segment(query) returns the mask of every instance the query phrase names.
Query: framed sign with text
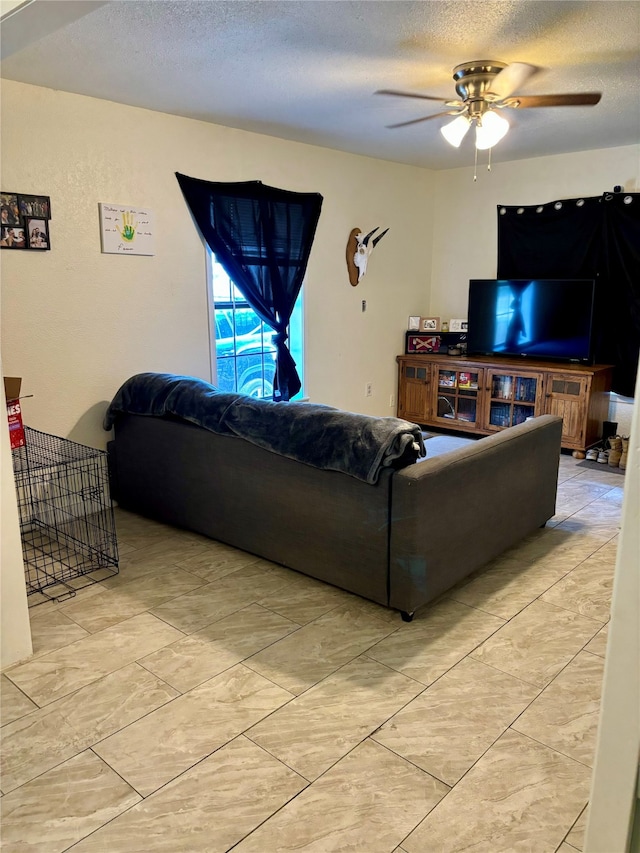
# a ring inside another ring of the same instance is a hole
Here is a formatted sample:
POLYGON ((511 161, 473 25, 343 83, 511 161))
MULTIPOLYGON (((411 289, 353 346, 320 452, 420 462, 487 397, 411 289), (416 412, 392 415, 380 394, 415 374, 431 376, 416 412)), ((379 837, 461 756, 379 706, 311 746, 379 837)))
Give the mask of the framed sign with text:
POLYGON ((148 208, 136 208, 124 205, 99 203, 102 253, 138 255, 145 255, 150 256, 155 254, 155 245, 153 215, 148 208))
POLYGON ((440 347, 440 337, 423 333, 413 334, 407 333, 406 338, 406 354, 412 354, 429 353, 438 352, 440 347))

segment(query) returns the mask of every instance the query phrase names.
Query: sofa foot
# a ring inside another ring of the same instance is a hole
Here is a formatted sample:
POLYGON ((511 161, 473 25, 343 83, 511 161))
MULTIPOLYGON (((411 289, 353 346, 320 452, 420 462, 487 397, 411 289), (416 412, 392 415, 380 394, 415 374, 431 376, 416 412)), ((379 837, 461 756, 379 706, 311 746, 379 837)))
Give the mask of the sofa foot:
POLYGON ((414 616, 414 612, 401 611, 401 616, 403 621, 407 622, 411 622, 412 621, 414 616))

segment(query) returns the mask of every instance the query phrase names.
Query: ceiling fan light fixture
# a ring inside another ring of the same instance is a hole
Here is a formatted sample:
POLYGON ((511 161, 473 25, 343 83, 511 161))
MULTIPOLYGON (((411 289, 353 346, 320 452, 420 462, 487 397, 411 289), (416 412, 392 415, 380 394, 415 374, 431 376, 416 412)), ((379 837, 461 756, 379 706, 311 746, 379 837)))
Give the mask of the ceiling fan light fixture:
POLYGON ((441 127, 440 130, 445 139, 453 146, 458 148, 471 125, 470 121, 466 115, 461 114, 451 122, 441 127))
POLYGON ((509 129, 509 124, 507 120, 493 110, 488 110, 482 116, 481 120, 477 122, 476 133, 476 148, 482 150, 491 148, 501 140, 505 136, 509 129))

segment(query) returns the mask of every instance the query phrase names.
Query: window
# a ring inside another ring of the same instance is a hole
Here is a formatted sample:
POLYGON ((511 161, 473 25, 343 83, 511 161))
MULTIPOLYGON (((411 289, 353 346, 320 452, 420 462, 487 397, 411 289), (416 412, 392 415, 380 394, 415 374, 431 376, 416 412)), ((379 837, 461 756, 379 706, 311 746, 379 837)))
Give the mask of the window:
MULTIPOLYGON (((259 318, 227 275, 223 268, 210 252, 211 284, 215 339, 215 360, 214 384, 222 391, 246 394, 250 396, 270 399, 272 397, 276 350, 272 342, 273 330, 259 318)), ((289 329, 289 349, 296 363, 299 376, 304 386, 303 366, 302 311, 302 289, 291 317, 289 329)), ((303 394, 302 389, 294 399, 299 399, 303 394)))

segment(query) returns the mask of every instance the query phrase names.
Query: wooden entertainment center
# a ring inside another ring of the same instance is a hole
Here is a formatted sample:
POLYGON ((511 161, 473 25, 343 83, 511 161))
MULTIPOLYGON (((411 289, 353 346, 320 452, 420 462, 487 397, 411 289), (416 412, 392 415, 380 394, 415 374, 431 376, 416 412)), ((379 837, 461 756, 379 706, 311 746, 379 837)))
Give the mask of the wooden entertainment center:
POLYGON ((500 359, 490 356, 453 356, 426 354, 397 356, 399 371, 397 416, 422 425, 482 435, 487 435, 541 414, 554 414, 563 418, 562 446, 567 449, 584 451, 602 439, 602 423, 608 419, 609 401, 613 370, 611 365, 587 365, 536 360, 500 359))

